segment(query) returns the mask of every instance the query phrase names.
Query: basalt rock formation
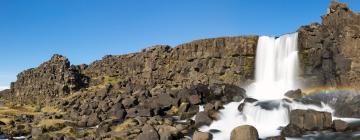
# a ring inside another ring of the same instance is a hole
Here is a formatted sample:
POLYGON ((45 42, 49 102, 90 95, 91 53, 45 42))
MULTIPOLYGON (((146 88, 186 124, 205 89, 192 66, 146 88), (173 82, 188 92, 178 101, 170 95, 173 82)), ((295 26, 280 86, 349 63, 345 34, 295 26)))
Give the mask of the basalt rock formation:
POLYGON ((332 2, 327 14, 322 17, 322 24, 316 23, 302 27, 298 30, 299 36, 298 44, 299 46, 303 77, 307 80, 307 86, 316 86, 320 85, 333 86, 350 86, 357 87, 359 86, 360 70, 360 59, 359 61, 360 53, 360 14, 358 13, 352 12, 346 4, 336 2, 332 2))
POLYGON ((88 78, 80 72, 86 68, 82 65, 77 66, 71 65, 68 59, 60 55, 54 55, 49 61, 42 64, 39 67, 27 70, 21 73, 17 77, 17 81, 11 84, 11 92, 7 97, 25 104, 34 103, 42 103, 45 101, 49 102, 53 101, 53 99, 61 96, 65 96, 69 94, 73 91, 76 91, 87 86, 88 82, 88 78))
MULTIPOLYGON (((185 136, 190 136, 200 126, 210 124, 219 117, 218 112, 224 104, 235 101, 256 102, 256 99, 246 98, 245 90, 241 88, 252 82, 254 78, 255 58, 258 36, 241 36, 237 37, 225 37, 199 40, 177 46, 173 48, 166 45, 158 45, 145 49, 141 52, 124 55, 109 55, 88 65, 71 65, 68 59, 60 55, 55 55, 48 61, 35 68, 24 71, 17 76, 17 81, 11 84, 11 90, 0 91, 0 96, 7 102, 14 104, 31 105, 36 107, 29 113, 29 107, 11 107, 11 113, 7 112, 4 119, 0 111, 0 131, 9 137, 31 134, 33 138, 43 139, 56 138, 82 138, 87 137, 94 138, 161 139, 185 139, 185 136), (204 105, 204 110, 200 112, 199 105, 204 105), (189 119, 198 113, 194 121, 189 119)), ((298 31, 298 42, 300 58, 301 72, 300 79, 309 86, 359 86, 360 74, 360 15, 351 11, 345 4, 332 2, 327 14, 323 16, 321 24, 317 23, 301 27, 298 31)), ((346 104, 345 98, 336 102, 330 99, 327 103, 336 106, 341 102, 342 109, 351 105, 350 113, 337 111, 336 115, 351 117, 360 115, 355 99, 351 100, 351 104, 346 104)), ((296 131, 299 126, 289 124, 283 133, 291 135, 297 135, 296 131)), ((196 137, 212 137, 206 133, 196 132, 196 137)), ((301 92, 293 98, 302 98, 303 94, 301 92)), ((309 111, 304 111, 303 116, 310 115, 309 111)), ((322 101, 326 99, 313 98, 322 101)))

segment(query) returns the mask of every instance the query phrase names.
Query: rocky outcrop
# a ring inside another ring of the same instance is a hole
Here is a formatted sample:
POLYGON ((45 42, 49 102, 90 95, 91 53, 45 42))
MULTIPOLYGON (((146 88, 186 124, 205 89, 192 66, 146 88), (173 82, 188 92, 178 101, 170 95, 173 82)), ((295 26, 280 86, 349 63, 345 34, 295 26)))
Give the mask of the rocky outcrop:
POLYGON ((132 54, 117 56, 105 56, 102 60, 96 61, 88 66, 84 65, 75 66, 71 66, 67 58, 60 55, 54 55, 49 61, 42 64, 39 67, 27 70, 19 74, 16 82, 12 83, 10 96, 14 100, 24 103, 42 103, 45 98, 47 100, 73 93, 85 87, 96 88, 103 86, 106 83, 110 83, 115 86, 120 87, 131 87, 135 85, 145 86, 147 89, 156 91, 160 93, 165 91, 158 91, 164 87, 187 87, 197 84, 212 84, 217 83, 221 84, 244 85, 254 78, 255 51, 258 36, 244 36, 242 37, 226 37, 200 40, 180 45, 174 48, 164 45, 160 45, 145 49, 141 52, 132 54))
POLYGON ((358 59, 360 56, 360 14, 351 11, 346 4, 340 3, 333 1, 326 15, 322 16, 322 24, 317 23, 302 27, 298 30, 299 34, 299 38, 298 42, 300 54, 302 74, 305 77, 307 86, 325 85, 332 86, 350 85, 356 87, 360 86, 360 60, 358 59))
POLYGON ((282 129, 281 134, 286 137, 301 137, 304 133, 306 131, 317 131, 330 129, 332 126, 332 118, 331 113, 325 112, 321 112, 313 110, 303 110, 297 109, 291 111, 289 116, 290 122, 286 127, 282 129))
POLYGON ((11 93, 8 93, 6 97, 11 98, 15 101, 19 101, 21 103, 38 103, 51 102, 54 97, 64 96, 87 86, 88 81, 87 77, 80 73, 84 70, 86 66, 84 65, 77 66, 71 65, 68 59, 60 55, 54 55, 50 60, 40 65, 39 67, 27 70, 21 73, 17 77, 17 81, 11 84, 11 93))

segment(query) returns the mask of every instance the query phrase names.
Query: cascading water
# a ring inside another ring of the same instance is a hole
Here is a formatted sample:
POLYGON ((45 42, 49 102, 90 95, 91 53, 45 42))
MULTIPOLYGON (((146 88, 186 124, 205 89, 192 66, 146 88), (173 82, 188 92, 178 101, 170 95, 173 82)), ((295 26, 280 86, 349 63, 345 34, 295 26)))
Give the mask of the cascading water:
POLYGON ((248 96, 260 100, 253 103, 245 103, 242 112, 238 112, 238 106, 244 101, 238 102, 233 102, 225 105, 223 110, 220 110, 220 120, 215 121, 209 126, 204 126, 199 129, 202 131, 207 132, 211 132, 211 130, 219 130, 219 133, 213 133, 213 138, 216 140, 229 140, 231 132, 235 127, 246 124, 251 125, 257 128, 260 138, 265 138, 271 136, 275 136, 280 134, 279 127, 286 126, 289 122, 288 114, 289 110, 298 109, 312 109, 322 111, 332 112, 331 108, 325 105, 321 107, 310 105, 306 105, 296 102, 287 102, 283 101, 284 95, 288 90, 292 90, 297 88, 296 77, 298 66, 298 59, 297 42, 298 34, 295 33, 284 35, 278 38, 263 36, 259 38, 257 47, 256 60, 255 82, 246 88, 248 96), (267 107, 267 109, 263 109, 263 105, 267 107))
POLYGON ((273 37, 264 36, 260 37, 258 43, 257 47, 256 58, 255 83, 248 87, 247 90, 250 96, 260 100, 281 99, 286 91, 297 88, 296 85, 296 74, 298 67, 297 37, 298 37, 297 33, 290 34, 284 35, 276 39, 273 37))

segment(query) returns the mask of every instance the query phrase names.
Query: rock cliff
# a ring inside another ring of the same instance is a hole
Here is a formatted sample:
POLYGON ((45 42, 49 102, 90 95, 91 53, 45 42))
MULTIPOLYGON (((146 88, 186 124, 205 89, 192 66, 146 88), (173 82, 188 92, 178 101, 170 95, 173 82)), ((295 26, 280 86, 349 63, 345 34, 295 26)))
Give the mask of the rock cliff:
POLYGON ((307 86, 317 86, 321 85, 332 86, 349 86, 358 87, 360 84, 360 58, 360 14, 351 11, 346 4, 336 2, 332 2, 327 14, 322 17, 322 24, 316 23, 302 27, 298 30, 299 34, 299 38, 298 43, 300 52, 300 56, 302 64, 302 73, 306 80, 307 86))

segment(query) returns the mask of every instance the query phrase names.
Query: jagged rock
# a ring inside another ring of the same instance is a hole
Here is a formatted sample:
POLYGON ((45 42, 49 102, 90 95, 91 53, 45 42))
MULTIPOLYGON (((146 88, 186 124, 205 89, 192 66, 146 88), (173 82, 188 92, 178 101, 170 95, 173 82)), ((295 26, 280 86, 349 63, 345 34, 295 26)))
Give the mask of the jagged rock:
POLYGON ((67 58, 63 56, 55 54, 50 60, 40 65, 39 67, 27 70, 19 74, 17 78, 17 82, 13 83, 11 87, 11 93, 16 94, 17 97, 11 98, 15 101, 21 101, 21 103, 37 103, 42 104, 51 102, 51 97, 61 96, 68 95, 71 91, 76 91, 86 86, 89 79, 78 71, 80 71, 79 67, 71 66, 67 58), (36 93, 36 96, 32 95, 36 93))
POLYGON ((230 140, 258 140, 259 138, 258 133, 255 127, 248 125, 245 125, 237 127, 232 130, 230 140))
POLYGON ((342 132, 346 130, 348 126, 347 122, 340 120, 334 120, 333 123, 333 129, 334 127, 335 131, 339 132, 342 132))
POLYGON ((328 14, 322 16, 322 20, 321 24, 316 23, 306 26, 302 26, 298 31, 298 40, 299 54, 301 66, 300 73, 304 73, 305 86, 310 86, 314 87, 318 85, 321 86, 325 85, 328 86, 339 86, 343 85, 357 87, 359 86, 360 80, 359 71, 360 61, 357 60, 360 54, 358 49, 360 40, 359 34, 360 28, 360 15, 351 11, 345 4, 333 1, 330 6, 328 14))
POLYGON ((212 140, 212 134, 211 133, 203 132, 196 131, 196 133, 195 131, 192 137, 192 140, 212 140))

